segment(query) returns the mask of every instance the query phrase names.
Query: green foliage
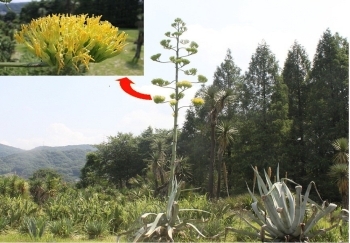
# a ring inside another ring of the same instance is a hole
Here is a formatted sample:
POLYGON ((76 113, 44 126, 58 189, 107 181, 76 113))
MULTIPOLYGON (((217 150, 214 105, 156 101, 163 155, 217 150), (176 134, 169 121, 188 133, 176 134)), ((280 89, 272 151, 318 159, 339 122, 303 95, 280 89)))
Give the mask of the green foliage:
POLYGON ((11 175, 13 176, 0 176, 0 195, 12 197, 22 197, 24 198, 28 197, 29 193, 29 186, 28 182, 21 178, 16 175, 11 175))
POLYGON ((308 92, 306 110, 306 123, 305 136, 308 138, 306 142, 308 158, 309 163, 306 164, 307 173, 315 175, 317 184, 327 193, 327 197, 334 198, 334 200, 339 200, 336 188, 334 184, 329 184, 327 180, 321 179, 323 175, 327 173, 331 165, 332 155, 331 151, 333 150, 331 142, 339 138, 348 137, 349 133, 349 99, 348 95, 349 91, 349 45, 347 39, 342 37, 338 33, 332 34, 328 28, 320 38, 313 61, 313 66, 309 78, 308 92))
POLYGON ((137 174, 141 174, 145 166, 142 160, 141 155, 138 151, 138 144, 139 140, 130 133, 118 133, 118 135, 108 137, 108 141, 98 145, 96 145, 97 151, 92 154, 87 154, 87 162, 82 170, 81 178, 80 187, 85 187, 89 185, 104 185, 108 182, 122 189, 129 179, 136 176, 137 174))
MULTIPOLYGON (((158 198, 154 198, 145 191, 135 197, 133 192, 137 192, 136 188, 125 190, 124 194, 117 190, 95 186, 82 189, 71 189, 63 191, 59 191, 56 197, 52 197, 39 208, 31 198, 13 198, 0 196, 0 221, 5 228, 0 236, 1 240, 10 241, 13 237, 18 241, 27 235, 26 241, 38 240, 41 234, 41 240, 75 240, 79 237, 93 238, 98 237, 100 241, 102 236, 114 240, 115 234, 120 235, 132 229, 140 229, 140 216, 147 212, 154 212, 154 214, 146 214, 145 220, 150 224, 156 221, 156 216, 161 214, 160 219, 167 219, 168 212, 175 213, 176 206, 170 208, 168 202, 158 198), (46 221, 46 228, 44 232, 43 227, 46 221), (18 232, 24 233, 19 236, 18 232), (33 236, 29 237, 31 231, 33 236)), ((180 232, 174 229, 173 236, 174 241, 222 241, 225 227, 233 227, 238 229, 251 231, 238 216, 245 213, 244 208, 249 202, 249 195, 236 196, 215 201, 208 201, 206 196, 189 191, 183 191, 180 198, 172 197, 170 202, 176 203, 179 207, 178 215, 180 219, 174 221, 180 232), (191 225, 195 223, 198 230, 207 237, 198 239, 198 233, 191 225), (183 227, 187 224, 191 228, 183 227), (203 218, 206 219, 203 224, 203 218)), ((326 221, 336 222, 343 216, 341 233, 339 228, 334 228, 322 236, 317 236, 316 240, 323 241, 334 239, 340 241, 346 239, 346 221, 349 216, 342 211, 337 210, 330 219, 321 219, 318 227, 314 228, 310 233, 318 233, 321 228, 329 228, 330 224, 326 221)), ((242 235, 228 236, 227 240, 231 241, 244 240, 254 241, 255 238, 242 235)), ((312 218, 312 211, 307 211, 307 219, 312 218)), ((160 229, 165 225, 158 220, 160 229)), ((159 232, 165 236, 167 232, 159 232)), ((125 241, 133 240, 126 237, 125 241)), ((158 235, 154 232, 153 236, 158 235)))
POLYGON ((24 219, 24 223, 26 226, 29 234, 32 240, 37 240, 41 238, 42 238, 46 228, 47 222, 45 218, 35 218, 29 217, 31 218, 26 218, 24 219))
POLYGON ((64 238, 71 236, 71 235, 74 231, 73 224, 72 220, 68 218, 63 218, 57 221, 50 222, 49 225, 50 232, 53 233, 54 236, 56 236, 64 238))
POLYGON ((89 239, 92 239, 100 237, 107 231, 108 227, 108 223, 103 221, 104 220, 94 220, 90 221, 87 221, 84 226, 84 229, 85 231, 88 235, 89 239))
POLYGON ((349 158, 349 153, 348 155, 349 148, 348 139, 346 138, 338 138, 340 139, 336 139, 332 144, 333 148, 335 149, 336 153, 334 157, 333 162, 337 164, 348 164, 349 158))
POLYGON ((4 231, 9 223, 9 221, 6 217, 2 216, 0 216, 0 232, 4 231))
POLYGON ((78 7, 76 8, 75 13, 87 13, 97 15, 103 15, 103 20, 107 20, 116 26, 124 28, 134 28, 135 24, 138 20, 137 15, 143 13, 143 1, 134 0, 128 1, 130 0, 105 0, 101 1, 94 0, 90 1, 81 1, 78 7))
POLYGON ((95 0, 85 1, 80 1, 72 0, 66 1, 55 0, 51 1, 38 1, 40 2, 33 1, 27 4, 21 9, 20 16, 21 21, 27 23, 31 21, 32 19, 41 17, 48 14, 66 13, 77 14, 87 13, 91 16, 93 15, 97 16, 102 15, 102 19, 103 21, 107 20, 115 26, 126 28, 135 28, 135 22, 138 20, 137 15, 143 13, 143 1, 141 2, 137 0, 107 0, 99 1, 95 0))
POLYGON ((14 41, 12 41, 10 37, 2 35, 0 35, 0 51, 1 55, 0 56, 0 60, 1 62, 10 61, 12 54, 14 51, 15 46, 14 41))
POLYGON ((10 61, 13 53, 15 49, 15 43, 13 39, 14 28, 16 27, 11 21, 7 21, 5 22, 1 20, 0 21, 0 62, 5 62, 10 61))

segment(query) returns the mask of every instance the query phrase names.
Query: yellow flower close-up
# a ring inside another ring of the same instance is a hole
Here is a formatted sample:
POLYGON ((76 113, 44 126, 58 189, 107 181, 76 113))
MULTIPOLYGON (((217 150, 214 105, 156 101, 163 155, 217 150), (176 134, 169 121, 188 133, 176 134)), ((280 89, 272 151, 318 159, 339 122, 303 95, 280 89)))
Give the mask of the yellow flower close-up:
POLYGON ((107 21, 101 21, 101 16, 88 17, 87 15, 57 15, 53 14, 42 18, 34 19, 28 24, 21 26, 21 30, 14 35, 18 43, 22 43, 36 56, 49 65, 57 67, 58 73, 65 67, 74 66, 78 71, 80 65, 84 65, 88 69, 89 62, 100 62, 120 54, 126 44, 127 35, 123 32, 119 33, 117 28, 107 21))

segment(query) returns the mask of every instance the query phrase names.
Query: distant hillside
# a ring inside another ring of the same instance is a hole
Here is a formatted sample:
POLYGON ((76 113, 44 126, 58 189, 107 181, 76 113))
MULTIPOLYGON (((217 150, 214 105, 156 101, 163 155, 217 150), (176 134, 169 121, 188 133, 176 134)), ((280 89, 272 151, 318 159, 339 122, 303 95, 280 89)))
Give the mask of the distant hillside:
MULTIPOLYGON (((56 170, 63 175, 66 180, 71 181, 79 178, 81 168, 85 165, 86 154, 96 150, 96 148, 90 145, 70 145, 72 146, 54 147, 48 147, 46 146, 38 147, 28 151, 17 149, 19 153, 13 153, 0 157, 0 174, 14 173, 20 176, 27 178, 31 176, 36 170, 44 168, 51 168, 56 170)), ((6 145, 1 145, 0 149, 4 147, 6 145)))
POLYGON ((3 157, 5 157, 12 154, 20 153, 26 151, 18 148, 17 148, 1 144, 0 145, 0 158, 3 157))
MULTIPOLYGON (((17 14, 19 14, 20 13, 22 8, 27 4, 31 1, 29 1, 27 2, 11 3, 8 4, 9 8, 17 14)), ((5 14, 9 11, 5 4, 4 3, 0 3, 0 14, 5 14)))

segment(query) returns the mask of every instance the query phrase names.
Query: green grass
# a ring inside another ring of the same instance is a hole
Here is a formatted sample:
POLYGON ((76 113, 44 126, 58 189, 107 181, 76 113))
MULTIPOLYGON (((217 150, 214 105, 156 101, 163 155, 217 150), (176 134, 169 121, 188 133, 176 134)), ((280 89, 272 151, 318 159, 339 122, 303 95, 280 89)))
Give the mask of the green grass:
MULTIPOLYGON (((71 237, 67 238, 63 238, 55 237, 51 234, 45 234, 41 239, 37 239, 36 242, 94 242, 92 241, 99 242, 115 242, 116 238, 115 236, 111 235, 102 238, 98 238, 93 240, 89 240, 87 235, 79 234, 74 235, 71 237)), ((22 234, 15 230, 13 230, 6 233, 7 234, 1 233, 0 234, 0 242, 33 242, 33 241, 28 234, 22 234)))
POLYGON ((131 62, 135 54, 136 46, 134 42, 137 38, 138 34, 138 30, 124 29, 126 30, 120 30, 128 33, 127 43, 128 43, 121 54, 115 57, 106 60, 100 63, 90 63, 89 71, 85 74, 91 76, 97 75, 98 76, 108 75, 127 76, 139 76, 144 74, 144 59, 143 46, 142 48, 140 58, 136 64, 131 62))
MULTIPOLYGON (((116 242, 116 235, 131 229, 137 229, 141 227, 139 217, 143 214, 148 212, 157 213, 164 212, 166 205, 166 201, 161 199, 145 196, 131 200, 127 194, 119 195, 123 198, 119 199, 112 195, 108 197, 103 193, 80 191, 83 194, 67 194, 63 193, 50 201, 50 205, 54 207, 61 204, 68 205, 67 201, 57 200, 60 198, 69 198, 69 202, 75 202, 69 207, 78 207, 81 209, 87 207, 87 210, 80 212, 88 217, 77 218, 71 217, 71 223, 65 225, 70 228, 69 233, 65 234, 57 235, 57 230, 53 232, 50 226, 59 221, 49 221, 48 216, 47 207, 43 207, 42 211, 38 212, 35 217, 47 217, 48 225, 42 238, 36 238, 38 242, 116 242), (89 230, 89 222, 95 224, 101 221, 108 222, 110 225, 101 225, 100 230, 94 226, 89 230), (111 227, 112 218, 118 218, 118 222, 116 222, 116 228, 111 227), (93 229, 103 233, 94 234, 90 234, 93 229), (114 213, 113 209, 117 204, 118 210, 114 213), (109 213, 108 218, 105 213, 109 213)), ((251 202, 248 199, 248 194, 236 195, 215 201, 208 201, 205 195, 201 195, 193 193, 189 196, 179 199, 179 203, 180 209, 198 209, 209 211, 210 214, 202 212, 184 211, 179 213, 179 217, 183 220, 196 220, 193 224, 205 235, 211 237, 219 234, 220 236, 214 239, 208 238, 197 238, 198 234, 194 230, 186 229, 180 234, 175 234, 175 240, 183 242, 195 241, 202 242, 224 241, 229 242, 245 241, 252 242, 252 241, 259 242, 258 239, 252 238, 232 232, 228 233, 225 240, 223 233, 226 227, 233 227, 237 229, 252 231, 240 216, 245 216, 245 210, 249 210, 251 202), (202 219, 206 219, 209 221, 203 223, 202 219)), ((0 232, 0 242, 32 242, 28 232, 21 230, 18 223, 12 226, 7 225, 4 231, 0 232)), ((317 234, 315 238, 309 239, 313 242, 343 242, 348 240, 348 224, 344 224, 341 234, 339 227, 332 230, 324 234, 317 234)), ((333 217, 327 216, 321 220, 312 231, 315 232, 320 229, 329 227, 333 217)), ((132 234, 127 234, 120 237, 120 242, 130 242, 133 238, 132 234)), ((12 201, 6 201, 0 194, 0 204, 2 199, 5 206, 5 201, 12 206, 12 201)), ((333 215, 334 220, 339 213, 339 209, 333 215)), ((258 228, 260 227, 256 223, 250 222, 258 228)))

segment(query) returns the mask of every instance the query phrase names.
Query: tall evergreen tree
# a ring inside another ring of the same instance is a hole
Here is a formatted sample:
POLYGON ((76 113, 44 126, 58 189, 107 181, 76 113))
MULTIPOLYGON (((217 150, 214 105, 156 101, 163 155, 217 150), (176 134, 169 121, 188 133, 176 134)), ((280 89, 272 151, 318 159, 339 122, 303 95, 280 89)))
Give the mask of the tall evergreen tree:
POLYGON ((245 75, 243 87, 244 95, 240 98, 240 102, 245 119, 250 120, 247 122, 241 122, 237 128, 240 134, 244 139, 240 145, 246 147, 238 149, 244 153, 244 163, 241 165, 247 169, 253 162, 260 167, 266 168, 270 165, 274 166, 282 160, 283 148, 282 144, 285 137, 289 130, 287 94, 287 88, 280 77, 278 64, 274 55, 264 40, 257 48, 251 59, 248 70, 245 75))
POLYGON ((330 197, 334 197, 330 194, 335 191, 329 183, 325 183, 325 180, 319 179, 328 172, 333 150, 331 144, 334 140, 340 137, 348 137, 349 127, 349 105, 348 101, 349 85, 349 46, 348 41, 337 33, 333 35, 328 28, 323 34, 319 41, 313 63, 313 67, 310 75, 307 112, 307 136, 309 160, 308 168, 309 174, 314 176, 316 182, 319 181, 319 184, 324 185, 323 190, 330 197))
MULTIPOLYGON (((223 90, 227 90, 229 89, 233 91, 235 97, 239 96, 239 88, 241 87, 242 81, 241 69, 235 64, 230 49, 228 49, 224 61, 217 68, 214 74, 213 86, 215 86, 223 90)), ((239 108, 238 99, 235 99, 230 102, 226 104, 224 111, 226 119, 231 119, 236 120, 237 110, 239 108)))
POLYGON ((213 84, 221 89, 233 89, 235 88, 235 84, 241 77, 241 73, 240 75, 241 69, 237 66, 235 64, 233 58, 231 54, 231 50, 229 49, 228 48, 224 61, 217 68, 215 73, 214 74, 214 79, 213 84))
POLYGON ((307 93, 307 85, 306 80, 309 73, 311 64, 304 48, 296 41, 288 52, 287 60, 285 61, 282 75, 284 83, 288 86, 288 117, 292 122, 290 135, 286 145, 289 157, 288 169, 291 173, 296 174, 301 178, 300 184, 305 175, 306 152, 307 153, 305 145, 305 112, 307 93))
MULTIPOLYGON (((207 184, 208 184, 207 179, 209 165, 210 149, 210 143, 207 124, 204 120, 205 115, 201 115, 206 113, 207 115, 208 111, 204 112, 203 106, 202 108, 196 107, 197 108, 192 107, 191 109, 187 110, 186 119, 183 126, 179 140, 179 152, 182 156, 186 156, 190 165, 193 176, 192 177, 191 184, 196 187, 206 188, 207 184)), ((203 190, 204 193, 207 190, 203 190)))

